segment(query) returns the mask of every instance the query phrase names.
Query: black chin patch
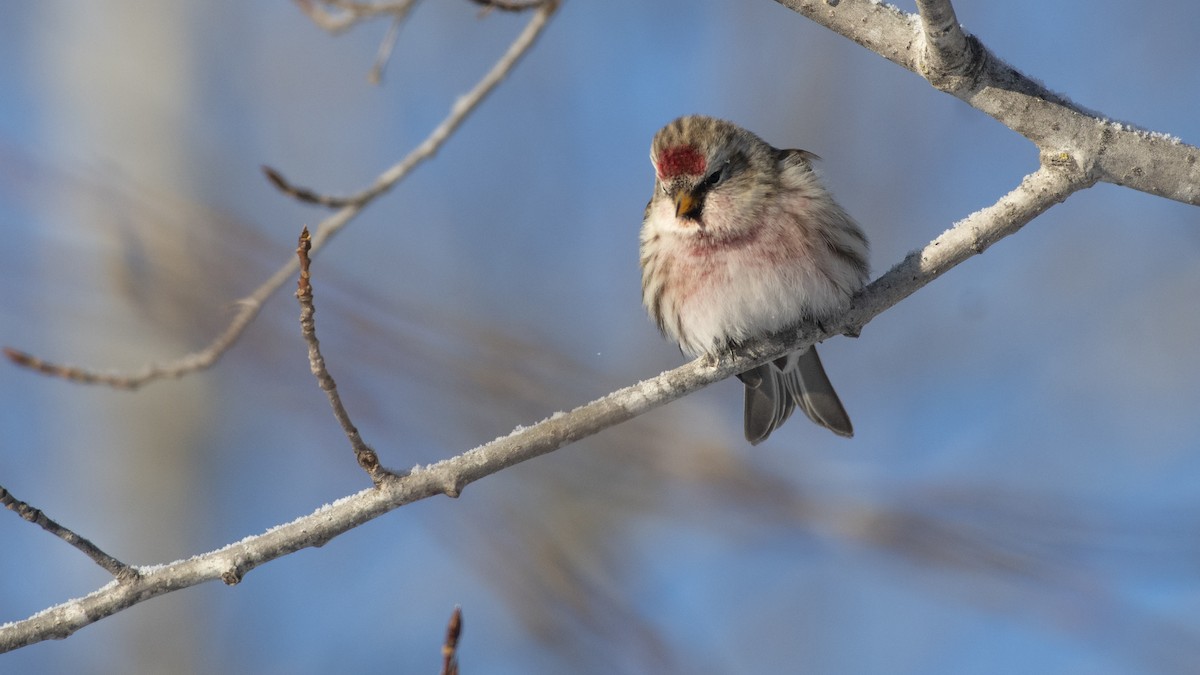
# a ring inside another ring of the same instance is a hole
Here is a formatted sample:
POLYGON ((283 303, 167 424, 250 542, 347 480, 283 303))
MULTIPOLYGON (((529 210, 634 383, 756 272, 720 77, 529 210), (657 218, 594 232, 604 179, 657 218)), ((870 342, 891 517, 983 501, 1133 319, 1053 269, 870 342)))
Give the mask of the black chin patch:
POLYGON ((679 217, 699 223, 703 212, 705 198, 705 194, 696 194, 692 206, 689 210, 679 214, 679 217))

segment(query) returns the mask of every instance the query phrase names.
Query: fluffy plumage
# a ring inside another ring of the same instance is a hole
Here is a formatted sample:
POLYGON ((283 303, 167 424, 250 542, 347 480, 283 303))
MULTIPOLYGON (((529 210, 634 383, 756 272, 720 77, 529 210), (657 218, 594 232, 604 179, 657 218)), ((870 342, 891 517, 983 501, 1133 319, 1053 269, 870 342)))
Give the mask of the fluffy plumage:
MULTIPOLYGON (((835 316, 864 285, 868 275, 868 245, 864 233, 821 184, 811 164, 816 156, 803 150, 777 150, 752 133, 729 122, 699 115, 676 119, 656 134, 650 151, 656 174, 654 193, 646 209, 641 235, 642 301, 661 331, 690 356, 713 354, 752 339, 783 331, 806 319, 835 316)), ((847 437, 854 431, 813 347, 738 375, 746 386, 745 429, 747 440, 755 444, 766 439, 798 406, 815 422, 847 437)))

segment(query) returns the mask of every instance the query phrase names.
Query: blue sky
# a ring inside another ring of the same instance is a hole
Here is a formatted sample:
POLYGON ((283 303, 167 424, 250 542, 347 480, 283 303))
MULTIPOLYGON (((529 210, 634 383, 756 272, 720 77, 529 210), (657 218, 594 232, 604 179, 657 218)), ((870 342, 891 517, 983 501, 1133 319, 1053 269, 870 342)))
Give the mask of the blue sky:
MULTIPOLYGON (((1079 194, 868 324, 860 338, 827 341, 821 356, 856 426, 851 442, 797 419, 753 450, 741 440, 739 386, 726 382, 578 445, 472 485, 459 500, 435 499, 402 509, 325 545, 258 568, 234 589, 208 584, 136 606, 72 636, 0 657, 13 672, 435 672, 444 625, 455 603, 464 606, 463 672, 1182 673, 1196 660, 1200 453, 1200 316, 1200 218, 1194 208, 1103 184, 1079 194)), ((1036 168, 1036 148, 998 123, 886 61, 771 2, 569 0, 526 60, 435 157, 343 231, 315 262, 318 322, 326 357, 360 429, 390 467, 434 461, 683 362, 641 310, 636 235, 653 176, 646 156, 653 132, 677 115, 698 112, 731 118, 775 144, 818 152, 828 185, 869 234, 876 275, 968 214, 993 202, 1036 168)), ((314 28, 291 3, 109 4, 36 3, 12 10, 0 33, 0 199, 0 342, 69 362, 128 368, 197 348, 224 326, 235 303, 291 255, 299 229, 324 215, 275 193, 258 172, 267 163, 302 185, 337 194, 357 190, 419 142, 512 39, 525 20, 449 0, 420 4, 403 30, 381 87, 365 82, 384 23, 332 37, 314 28)), ((159 563, 200 553, 298 516, 367 485, 308 371, 289 283, 215 370, 130 394, 63 384, 8 367, 0 376, 0 484, 130 563, 159 563)), ((1200 143, 1195 3, 1171 2, 1150 13, 1128 2, 960 3, 959 19, 1001 58, 1082 104, 1117 119, 1200 143)), ((14 516, 0 519, 0 621, 17 619, 105 584, 104 574, 66 546, 14 516)))

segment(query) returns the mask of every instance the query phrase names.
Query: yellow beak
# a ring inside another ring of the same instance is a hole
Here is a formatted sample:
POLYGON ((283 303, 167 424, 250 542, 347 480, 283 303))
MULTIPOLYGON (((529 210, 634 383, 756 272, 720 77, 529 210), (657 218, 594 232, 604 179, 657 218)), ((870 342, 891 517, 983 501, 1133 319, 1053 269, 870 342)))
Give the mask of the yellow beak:
POLYGON ((682 217, 685 214, 692 212, 696 205, 697 201, 693 194, 688 191, 681 191, 675 196, 676 210, 676 218, 682 217))

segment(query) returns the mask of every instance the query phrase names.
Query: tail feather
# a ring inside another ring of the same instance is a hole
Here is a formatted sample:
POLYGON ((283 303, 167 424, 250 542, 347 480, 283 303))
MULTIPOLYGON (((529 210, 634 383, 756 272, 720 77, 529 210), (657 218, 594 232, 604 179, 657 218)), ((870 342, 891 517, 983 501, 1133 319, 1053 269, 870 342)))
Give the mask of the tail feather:
POLYGON ((766 440, 773 431, 783 424, 798 406, 814 422, 842 436, 853 437, 852 424, 824 370, 814 346, 803 352, 793 353, 740 374, 739 378, 745 385, 744 431, 747 440, 754 445, 766 440))

